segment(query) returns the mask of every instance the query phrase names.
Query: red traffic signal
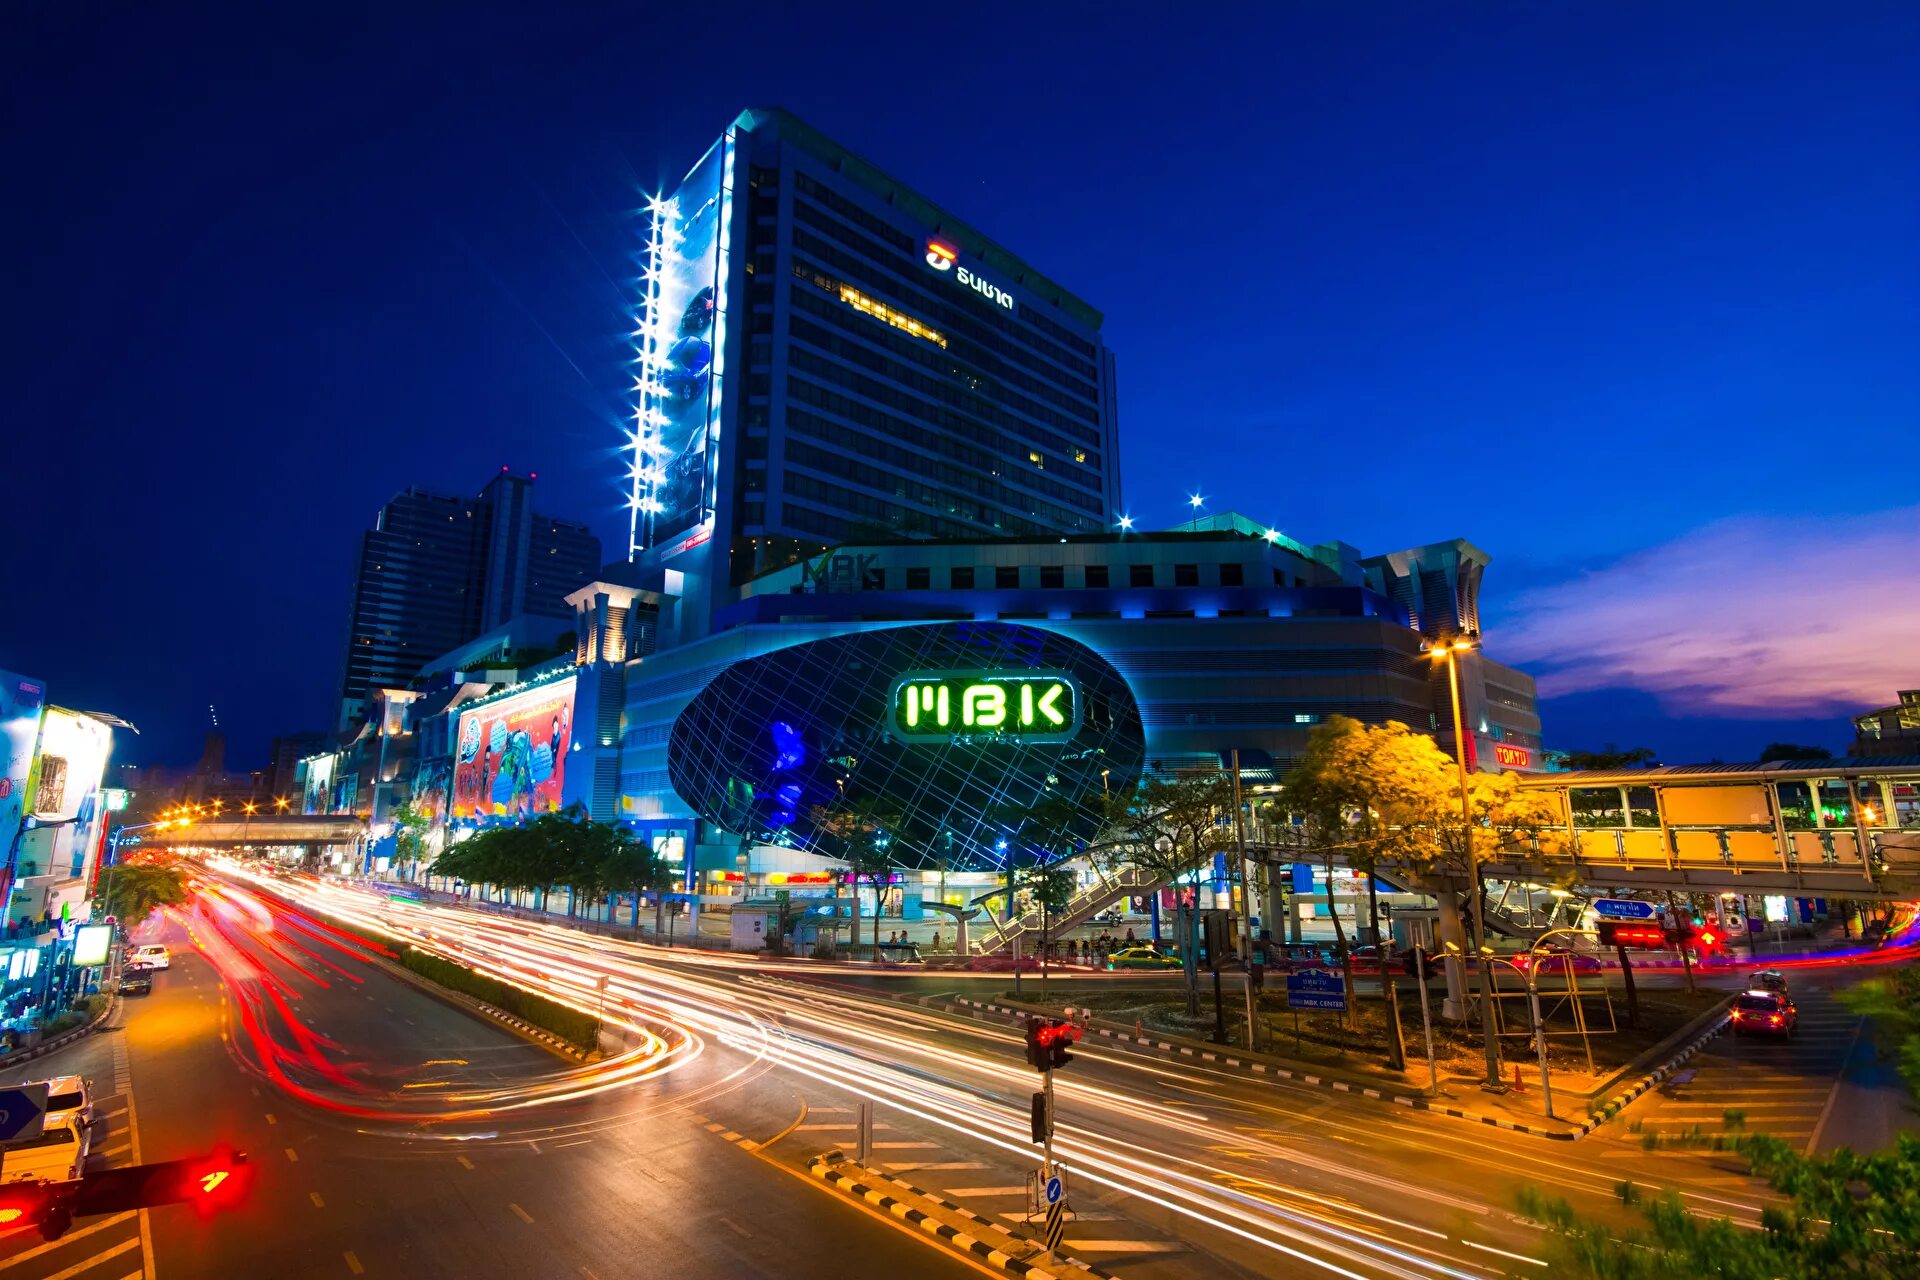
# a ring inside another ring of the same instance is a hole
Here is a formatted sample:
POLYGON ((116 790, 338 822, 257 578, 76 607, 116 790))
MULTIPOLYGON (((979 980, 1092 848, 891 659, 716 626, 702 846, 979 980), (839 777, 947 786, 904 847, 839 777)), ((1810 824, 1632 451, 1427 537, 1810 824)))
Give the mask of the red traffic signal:
POLYGON ((1063 1067, 1074 1060, 1069 1050, 1072 1044, 1081 1038, 1081 1028, 1069 1021, 1032 1017, 1026 1022, 1026 1054, 1029 1064, 1043 1072, 1063 1067))
POLYGON ((1650 949, 1660 949, 1668 945, 1668 939, 1665 929, 1657 924, 1603 920, 1598 923, 1598 941, 1604 946, 1650 949))
POLYGON ((0 1187, 0 1232, 8 1232, 41 1222, 52 1203, 51 1189, 42 1183, 26 1182, 0 1187))

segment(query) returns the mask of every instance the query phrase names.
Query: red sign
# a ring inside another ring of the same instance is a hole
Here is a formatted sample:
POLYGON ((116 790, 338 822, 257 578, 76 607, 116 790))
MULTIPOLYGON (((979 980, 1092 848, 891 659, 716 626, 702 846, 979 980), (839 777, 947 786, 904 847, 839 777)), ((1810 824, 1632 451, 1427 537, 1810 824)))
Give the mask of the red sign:
POLYGON ((1505 745, 1496 744, 1494 750, 1497 762, 1503 766, 1525 768, 1530 766, 1530 752, 1526 749, 1505 745))

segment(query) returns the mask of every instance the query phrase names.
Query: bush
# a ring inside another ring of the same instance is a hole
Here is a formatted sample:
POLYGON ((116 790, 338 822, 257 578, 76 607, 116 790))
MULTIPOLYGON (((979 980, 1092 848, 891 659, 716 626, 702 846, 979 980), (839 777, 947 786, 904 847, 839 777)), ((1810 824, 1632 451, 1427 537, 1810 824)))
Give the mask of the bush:
POLYGON ((452 961, 428 954, 409 946, 402 949, 399 958, 401 965, 441 986, 473 997, 553 1033, 584 1051, 592 1051, 597 1047, 599 1023, 594 1017, 487 976, 452 961))

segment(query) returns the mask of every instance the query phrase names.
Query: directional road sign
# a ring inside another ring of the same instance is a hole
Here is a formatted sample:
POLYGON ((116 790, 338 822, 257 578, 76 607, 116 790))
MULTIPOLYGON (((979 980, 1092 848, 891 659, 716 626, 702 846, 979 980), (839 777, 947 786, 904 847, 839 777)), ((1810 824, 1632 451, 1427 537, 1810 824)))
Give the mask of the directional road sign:
POLYGON ((1063 1187, 1061 1178, 1057 1175, 1047 1179, 1044 1188, 1044 1195, 1046 1203, 1050 1205, 1057 1203, 1061 1199, 1063 1187))
POLYGON ((20 1085, 0 1090, 0 1142, 29 1140, 41 1136, 48 1102, 48 1082, 20 1085))
POLYGON ((1606 899, 1595 899, 1591 905, 1597 915, 1619 919, 1652 919, 1656 913, 1653 904, 1640 900, 1606 899))
POLYGON ((1343 977, 1338 973, 1322 970, 1306 970, 1290 973, 1287 978, 1288 1003, 1291 1009, 1317 1009, 1343 1011, 1347 1008, 1343 977))

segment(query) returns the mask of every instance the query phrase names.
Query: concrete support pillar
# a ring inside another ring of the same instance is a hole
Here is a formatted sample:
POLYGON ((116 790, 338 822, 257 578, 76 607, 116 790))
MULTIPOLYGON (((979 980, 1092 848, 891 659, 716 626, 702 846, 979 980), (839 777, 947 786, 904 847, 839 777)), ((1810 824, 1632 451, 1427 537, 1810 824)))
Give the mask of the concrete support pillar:
POLYGON ((1268 866, 1261 915, 1263 927, 1268 931, 1270 938, 1277 942, 1286 942, 1289 937, 1289 882, 1282 865, 1268 866))
POLYGON ((1462 913, 1462 894, 1456 890, 1440 888, 1434 891, 1439 913, 1438 932, 1441 949, 1453 948, 1443 961, 1446 984, 1446 991, 1441 1010, 1442 1017, 1451 1021, 1465 1021, 1467 1017, 1467 995, 1466 966, 1462 957, 1470 953, 1471 949, 1462 913))

